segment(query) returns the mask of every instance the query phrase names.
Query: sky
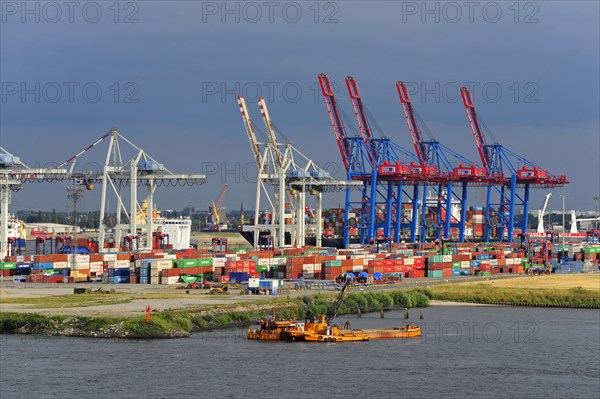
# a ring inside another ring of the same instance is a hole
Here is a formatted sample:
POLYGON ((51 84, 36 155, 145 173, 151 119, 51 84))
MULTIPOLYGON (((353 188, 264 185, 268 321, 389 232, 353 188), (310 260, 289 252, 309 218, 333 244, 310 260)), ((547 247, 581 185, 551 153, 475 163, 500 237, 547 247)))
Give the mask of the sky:
MULTIPOLYGON (((41 2, 1 1, 0 6, 0 145, 30 165, 58 165, 96 140, 113 127, 174 173, 206 173, 208 183, 192 188, 159 188, 154 199, 161 209, 180 209, 189 205, 205 210, 227 182, 228 190, 223 203, 230 210, 253 209, 255 188, 253 158, 236 101, 237 94, 245 95, 254 124, 264 130, 256 100, 259 95, 266 97, 274 124, 296 148, 343 179, 341 159, 317 81, 318 73, 326 73, 337 86, 337 101, 353 123, 346 127, 351 134, 358 132, 343 77, 352 75, 356 80, 377 132, 412 151, 412 145, 395 85, 399 79, 407 83, 416 110, 436 139, 473 161, 479 158, 458 89, 462 84, 471 87, 477 110, 493 134, 488 137, 555 174, 566 174, 571 183, 564 189, 554 189, 549 209, 563 208, 559 193, 566 190, 566 209, 594 210, 594 197, 600 194, 600 3, 593 1, 462 2, 414 1, 299 1, 293 2, 151 1, 41 2)), ((30 184, 12 197, 11 209, 68 210, 65 183, 30 184)), ((81 165, 102 165, 107 144, 102 143, 81 157, 81 165)), ((87 192, 81 206, 89 210, 100 208, 100 189, 87 192)), ((547 190, 538 188, 532 195, 531 208, 540 208, 547 190)), ((483 205, 484 196, 482 189, 472 189, 469 205, 483 205)), ((343 194, 326 194, 325 206, 343 205, 343 194)))

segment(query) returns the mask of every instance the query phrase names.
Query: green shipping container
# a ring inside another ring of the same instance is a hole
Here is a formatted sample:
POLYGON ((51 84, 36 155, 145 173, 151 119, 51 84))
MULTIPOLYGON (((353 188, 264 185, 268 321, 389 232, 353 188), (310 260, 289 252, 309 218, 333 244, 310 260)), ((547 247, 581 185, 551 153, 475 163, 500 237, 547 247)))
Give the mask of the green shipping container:
POLYGON ((202 259, 198 259, 197 267, 198 266, 212 266, 213 264, 213 258, 200 258, 202 259))
POLYGON ((260 265, 256 267, 256 271, 259 273, 264 273, 268 272, 269 268, 269 266, 260 265))
POLYGON ((5 270, 17 269, 16 268, 16 263, 14 262, 7 262, 3 263, 0 263, 0 269, 5 270))
POLYGON ((434 278, 443 277, 443 271, 441 270, 431 270, 427 271, 427 277, 432 277, 434 278))
POLYGON ((199 278, 195 275, 183 275, 181 276, 180 276, 184 283, 188 283, 201 282, 203 281, 203 277, 201 274, 199 278))
POLYGON ((342 265, 342 261, 340 260, 327 260, 329 261, 325 261, 325 266, 328 267, 341 267, 342 265))
POLYGON ((178 269, 179 268, 187 268, 196 267, 198 263, 198 260, 196 259, 180 259, 176 261, 178 269))
POLYGON ((453 269, 457 269, 461 268, 461 262, 459 261, 455 262, 452 262, 452 267, 453 269))

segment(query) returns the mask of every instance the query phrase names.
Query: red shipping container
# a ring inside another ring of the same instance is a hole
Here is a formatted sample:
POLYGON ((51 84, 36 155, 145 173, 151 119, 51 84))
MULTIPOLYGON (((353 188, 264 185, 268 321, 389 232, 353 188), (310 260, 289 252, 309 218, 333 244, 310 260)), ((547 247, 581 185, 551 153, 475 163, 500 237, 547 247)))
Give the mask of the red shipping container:
POLYGON ((444 269, 442 272, 443 277, 452 277, 452 269, 444 269))

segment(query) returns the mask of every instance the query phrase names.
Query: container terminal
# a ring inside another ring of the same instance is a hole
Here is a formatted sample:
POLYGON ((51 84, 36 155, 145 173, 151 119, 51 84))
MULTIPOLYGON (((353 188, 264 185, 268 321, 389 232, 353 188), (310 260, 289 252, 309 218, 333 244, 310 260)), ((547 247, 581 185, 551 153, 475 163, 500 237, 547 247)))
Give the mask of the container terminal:
MULTIPOLYGON (((206 175, 190 173, 175 174, 113 128, 90 145, 54 168, 30 168, 16 156, 0 147, 1 226, 0 231, 0 251, 2 278, 18 281, 56 283, 99 281, 114 284, 196 284, 200 282, 247 284, 248 290, 276 292, 283 280, 358 280, 372 284, 386 284, 413 278, 440 278, 478 275, 560 273, 596 271, 600 262, 599 230, 578 231, 574 212, 571 216, 571 231, 550 232, 542 225, 549 194, 538 215, 539 229, 529 229, 530 189, 557 189, 569 183, 565 175, 555 175, 489 138, 467 87, 461 89, 462 101, 480 160, 476 163, 451 150, 422 128, 403 81, 395 82, 400 104, 414 148, 410 151, 394 143, 394 135, 384 133, 366 109, 356 79, 347 75, 345 81, 356 125, 345 115, 326 74, 317 76, 325 107, 323 121, 330 123, 345 172, 344 178, 335 178, 288 141, 281 142, 264 97, 257 100, 265 131, 254 125, 245 98, 238 96, 237 104, 258 172, 253 216, 245 224, 243 211, 240 232, 248 241, 251 248, 228 248, 226 237, 213 237, 211 248, 194 248, 190 245, 191 219, 163 217, 156 207, 154 196, 159 189, 205 184, 206 175), (73 214, 84 191, 101 188, 100 219, 97 238, 77 238, 75 234, 35 231, 27 238, 24 223, 9 214, 10 194, 31 184, 69 182, 67 197, 73 201, 73 214), (103 143, 109 143, 103 170, 91 172, 78 169, 83 157, 103 143), (323 209, 323 196, 334 192, 345 196, 344 208, 323 209), (476 205, 468 194, 474 190, 485 192, 485 203, 476 205), (126 147, 134 155, 129 159, 124 155, 126 147), (349 134, 352 125, 359 133, 349 134)), ((211 225, 216 232, 228 227, 220 206, 228 186, 210 206, 211 225)))

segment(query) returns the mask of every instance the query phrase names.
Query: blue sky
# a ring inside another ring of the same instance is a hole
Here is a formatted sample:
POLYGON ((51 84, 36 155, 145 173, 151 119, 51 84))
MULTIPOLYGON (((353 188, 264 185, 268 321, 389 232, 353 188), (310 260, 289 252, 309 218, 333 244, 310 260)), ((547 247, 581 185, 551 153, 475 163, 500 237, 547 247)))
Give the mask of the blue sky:
MULTIPOLYGON (((470 10, 464 2, 402 2, 380 1, 296 2, 191 2, 144 1, 122 2, 76 2, 71 10, 59 2, 1 2, 0 44, 2 95, 0 106, 0 144, 29 164, 62 162, 114 127, 174 172, 202 172, 216 164, 220 169, 245 171, 253 159, 235 100, 236 92, 246 95, 255 125, 263 127, 255 100, 259 93, 268 98, 273 121, 298 148, 321 164, 341 161, 317 83, 317 74, 325 71, 340 88, 338 98, 347 115, 353 116, 343 80, 347 74, 357 78, 365 103, 385 135, 409 149, 413 149, 395 87, 397 79, 410 83, 414 106, 438 140, 476 161, 477 155, 466 114, 455 89, 466 82, 472 85, 477 110, 500 143, 555 173, 569 176, 567 208, 594 209, 593 196, 600 192, 600 82, 599 3, 594 1, 476 2, 470 10)), ((229 209, 252 208, 255 184, 227 172, 224 180, 218 173, 209 175, 209 184, 195 188, 159 190, 156 199, 160 208, 207 207, 227 179, 229 190, 224 202, 229 209)), ((64 184, 30 186, 13 196, 13 209, 67 209, 64 184)), ((87 192, 84 207, 98 209, 100 192, 87 192)), ((82 160, 100 163, 106 147, 102 146, 82 160)), ((342 195, 328 195, 325 205, 334 206, 343 202, 342 195)), ((536 190, 531 207, 540 206, 546 190, 536 190)), ((472 206, 482 202, 482 192, 470 194, 472 206)), ((549 208, 561 208, 557 189, 549 208)))

